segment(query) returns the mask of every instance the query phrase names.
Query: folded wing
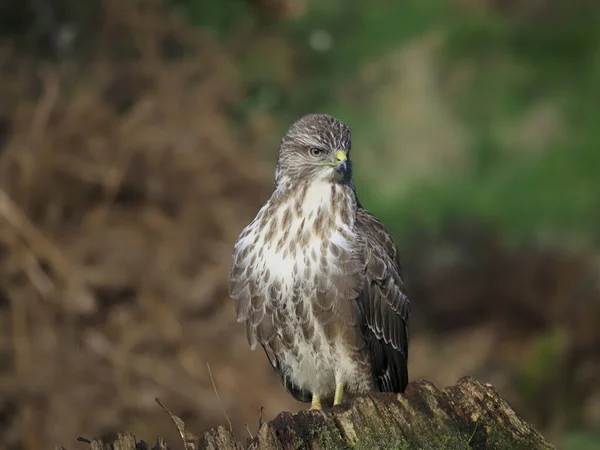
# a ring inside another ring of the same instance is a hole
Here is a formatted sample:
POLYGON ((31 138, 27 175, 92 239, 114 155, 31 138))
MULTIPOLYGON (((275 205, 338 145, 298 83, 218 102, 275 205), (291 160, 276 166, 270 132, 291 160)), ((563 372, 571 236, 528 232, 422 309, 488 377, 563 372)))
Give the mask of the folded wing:
POLYGON ((375 216, 360 208, 357 215, 357 230, 364 241, 366 275, 363 289, 357 300, 359 308, 363 335, 369 348, 373 374, 377 387, 380 391, 403 392, 408 382, 408 373, 407 368, 409 344, 408 325, 410 310, 410 302, 405 292, 405 288, 402 280, 397 248, 393 239, 383 225, 375 216))

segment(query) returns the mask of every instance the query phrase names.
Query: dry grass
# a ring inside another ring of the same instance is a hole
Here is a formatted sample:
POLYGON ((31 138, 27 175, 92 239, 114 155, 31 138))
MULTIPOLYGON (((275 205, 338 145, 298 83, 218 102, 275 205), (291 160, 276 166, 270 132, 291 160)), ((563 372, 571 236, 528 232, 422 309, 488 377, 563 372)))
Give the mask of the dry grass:
POLYGON ((0 328, 0 389, 0 441, 30 449, 42 448, 40 443, 55 442, 72 448, 77 435, 110 434, 125 426, 144 436, 160 432, 166 436, 175 432, 153 400, 159 396, 169 407, 193 417, 188 423, 200 430, 223 421, 220 402, 215 395, 206 364, 210 364, 224 407, 239 431, 246 420, 259 414, 253 405, 264 404, 271 414, 291 405, 284 396, 270 398, 265 394, 276 380, 261 354, 247 351, 243 329, 236 324, 225 286, 233 240, 267 195, 268 178, 229 126, 226 112, 243 92, 235 69, 225 53, 208 38, 176 21, 155 20, 156 14, 114 8, 121 2, 109 2, 104 23, 106 36, 128 32, 140 55, 120 62, 100 48, 87 66, 72 62, 46 66, 41 72, 6 48, 2 53, 2 72, 0 88, 10 101, 3 102, 1 114, 10 122, 10 135, 0 152, 0 328), (162 57, 161 43, 169 39, 190 53, 184 60, 162 57))

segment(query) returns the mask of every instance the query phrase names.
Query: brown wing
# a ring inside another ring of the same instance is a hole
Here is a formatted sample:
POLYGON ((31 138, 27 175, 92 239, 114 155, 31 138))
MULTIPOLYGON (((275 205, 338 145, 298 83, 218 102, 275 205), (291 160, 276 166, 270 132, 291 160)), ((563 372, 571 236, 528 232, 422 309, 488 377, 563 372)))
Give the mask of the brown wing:
POLYGON ((366 275, 363 289, 358 299, 359 309, 362 315, 360 319, 363 335, 369 347, 373 374, 376 384, 380 391, 403 392, 408 382, 408 373, 407 368, 409 344, 408 326, 410 311, 410 302, 405 293, 404 285, 402 280, 397 248, 393 239, 382 223, 374 216, 362 208, 358 209, 356 227, 365 244, 366 275))
POLYGON ((238 322, 245 322, 248 340, 251 350, 255 348, 257 343, 261 344, 270 363, 281 379, 288 392, 300 402, 311 402, 312 393, 299 389, 287 376, 279 358, 277 339, 273 339, 276 330, 279 326, 280 317, 275 307, 278 298, 281 294, 278 290, 276 285, 272 283, 269 293, 271 298, 267 299, 257 288, 256 277, 250 254, 252 245, 239 245, 240 241, 247 235, 248 226, 242 233, 236 243, 232 257, 232 264, 229 276, 229 295, 236 301, 236 312, 238 322))
POLYGON ((260 322, 264 313, 264 302, 262 298, 256 295, 256 290, 254 285, 251 281, 253 268, 249 263, 249 255, 251 250, 251 246, 241 244, 248 233, 249 226, 245 228, 242 232, 235 245, 232 257, 232 264, 229 275, 229 294, 234 300, 236 304, 236 312, 238 322, 246 322, 248 333, 248 340, 251 347, 254 348, 256 344, 256 337, 254 331, 254 327, 249 326, 253 323, 260 322))

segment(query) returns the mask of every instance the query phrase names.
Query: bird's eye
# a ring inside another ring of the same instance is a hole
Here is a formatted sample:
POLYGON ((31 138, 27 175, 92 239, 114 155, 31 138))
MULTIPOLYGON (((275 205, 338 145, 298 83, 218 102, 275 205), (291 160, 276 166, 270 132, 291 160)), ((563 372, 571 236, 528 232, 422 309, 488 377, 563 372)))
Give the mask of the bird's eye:
POLYGON ((311 156, 315 157, 319 157, 322 153, 322 150, 321 150, 317 148, 311 148, 310 151, 311 156))

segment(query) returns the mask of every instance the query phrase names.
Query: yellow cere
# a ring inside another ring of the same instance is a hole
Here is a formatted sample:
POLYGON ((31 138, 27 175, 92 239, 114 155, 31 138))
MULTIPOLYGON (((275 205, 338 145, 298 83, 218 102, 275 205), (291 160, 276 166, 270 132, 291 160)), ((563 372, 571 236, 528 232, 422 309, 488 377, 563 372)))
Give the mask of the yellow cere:
POLYGON ((338 150, 336 154, 337 161, 340 162, 346 161, 347 159, 346 153, 342 150, 338 150))

